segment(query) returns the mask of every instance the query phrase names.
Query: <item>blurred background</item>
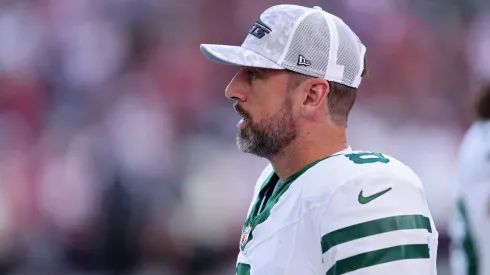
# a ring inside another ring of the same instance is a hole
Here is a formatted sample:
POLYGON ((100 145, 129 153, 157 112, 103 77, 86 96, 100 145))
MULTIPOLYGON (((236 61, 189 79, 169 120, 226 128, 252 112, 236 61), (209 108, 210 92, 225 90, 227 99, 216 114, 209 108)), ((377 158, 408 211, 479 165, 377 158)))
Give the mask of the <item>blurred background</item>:
MULTIPOLYGON (((217 65, 203 58, 199 50, 199 43, 240 44, 261 12, 273 5, 285 2, 275 0, 0 0, 0 274, 136 274, 215 275, 234 274, 239 238, 255 181, 267 161, 239 152, 235 145, 237 115, 224 95, 224 89, 237 68, 217 65)), ((484 0, 298 0, 287 2, 309 6, 318 5, 344 19, 357 33, 367 47, 369 77, 364 80, 348 128, 350 142, 354 149, 381 151, 402 160, 419 174, 425 185, 431 210, 441 236, 439 253, 440 275, 450 275, 447 268, 448 246, 446 228, 452 208, 457 151, 462 136, 472 120, 468 102, 473 90, 490 77, 490 1, 484 0)))

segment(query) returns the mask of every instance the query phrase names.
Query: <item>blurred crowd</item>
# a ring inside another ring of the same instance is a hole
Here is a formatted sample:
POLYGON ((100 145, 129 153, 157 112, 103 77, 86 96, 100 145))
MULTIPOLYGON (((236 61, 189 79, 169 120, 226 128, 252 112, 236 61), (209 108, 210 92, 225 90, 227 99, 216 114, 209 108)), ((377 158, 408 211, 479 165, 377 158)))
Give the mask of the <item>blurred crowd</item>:
MULTIPOLYGON (((275 0, 1 0, 0 8, 0 274, 233 274, 240 233, 255 181, 267 161, 239 152, 235 145, 237 116, 224 96, 224 88, 237 69, 217 65, 203 58, 199 50, 199 43, 240 44, 261 12, 270 6, 282 3, 275 0)), ((344 19, 358 34, 367 47, 369 76, 364 80, 348 128, 350 142, 354 149, 381 151, 402 160, 419 174, 427 189, 429 204, 442 237, 440 259, 446 259, 445 229, 452 206, 455 163, 460 139, 472 119, 468 104, 473 90, 490 78, 490 2, 485 0, 345 0, 341 1, 298 0, 292 2, 308 6, 318 5, 344 19)))

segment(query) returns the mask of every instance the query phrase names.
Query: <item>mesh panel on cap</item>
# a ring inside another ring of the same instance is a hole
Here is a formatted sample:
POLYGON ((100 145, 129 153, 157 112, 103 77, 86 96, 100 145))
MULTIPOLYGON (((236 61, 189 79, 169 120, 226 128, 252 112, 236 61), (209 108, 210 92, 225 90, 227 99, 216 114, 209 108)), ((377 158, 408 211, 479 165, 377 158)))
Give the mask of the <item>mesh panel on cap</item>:
POLYGON ((343 84, 351 86, 355 79, 360 73, 360 66, 359 62, 363 62, 361 55, 361 45, 359 39, 341 19, 335 18, 334 20, 336 24, 339 38, 339 47, 337 59, 337 64, 344 66, 344 72, 342 81, 342 85, 343 84))
POLYGON ((281 66, 296 72, 317 77, 324 77, 326 71, 329 58, 330 38, 327 22, 321 12, 314 12, 301 21, 296 30, 285 58, 281 66), (303 56, 303 57, 312 64, 307 66, 298 65, 299 55, 303 56))

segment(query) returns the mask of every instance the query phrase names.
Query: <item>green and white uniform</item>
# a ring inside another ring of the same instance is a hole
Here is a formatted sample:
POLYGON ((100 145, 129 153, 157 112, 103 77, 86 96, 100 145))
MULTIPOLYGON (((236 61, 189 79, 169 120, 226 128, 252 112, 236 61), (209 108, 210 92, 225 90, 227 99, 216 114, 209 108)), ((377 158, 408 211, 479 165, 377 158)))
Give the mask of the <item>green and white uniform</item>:
POLYGON ((349 148, 341 152, 311 164, 285 180, 259 211, 263 195, 279 180, 270 165, 263 171, 256 184, 254 195, 242 233, 237 264, 237 275, 303 275, 316 274, 338 275, 342 274, 357 275, 383 275, 387 274, 408 275, 435 275, 438 235, 430 213, 421 181, 411 169, 395 159, 378 153, 353 151, 349 148))
POLYGON ((460 147, 458 177, 458 197, 457 204, 453 218, 450 225, 449 232, 451 239, 451 252, 450 256, 452 273, 454 275, 483 275, 490 274, 490 121, 485 122, 481 121, 474 123, 467 132, 460 147))

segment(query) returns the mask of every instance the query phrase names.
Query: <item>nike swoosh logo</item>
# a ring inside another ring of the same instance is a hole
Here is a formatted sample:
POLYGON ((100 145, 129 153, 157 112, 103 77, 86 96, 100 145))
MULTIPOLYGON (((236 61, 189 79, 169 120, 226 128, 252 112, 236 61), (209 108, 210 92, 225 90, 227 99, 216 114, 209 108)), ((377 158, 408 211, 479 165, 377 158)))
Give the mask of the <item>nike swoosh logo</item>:
POLYGON ((362 193, 363 193, 362 189, 360 193, 359 192, 358 200, 360 204, 366 204, 377 198, 390 191, 392 189, 391 187, 387 189, 377 193, 370 196, 364 197, 362 193))

